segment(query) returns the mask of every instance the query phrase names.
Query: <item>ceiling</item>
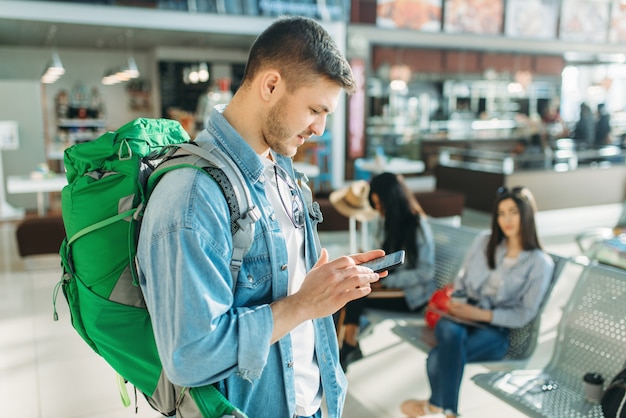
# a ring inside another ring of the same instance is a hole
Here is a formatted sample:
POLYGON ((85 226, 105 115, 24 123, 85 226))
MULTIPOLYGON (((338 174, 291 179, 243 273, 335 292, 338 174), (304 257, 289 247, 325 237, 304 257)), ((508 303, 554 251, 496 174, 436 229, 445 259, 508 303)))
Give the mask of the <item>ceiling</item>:
MULTIPOLYGON (((158 47, 235 49, 247 51, 258 34, 274 20, 269 17, 225 15, 121 6, 114 7, 102 5, 50 1, 0 0, 0 46, 74 48, 104 50, 117 50, 131 48, 138 51, 148 51, 158 47)), ((350 25, 347 32, 350 36, 349 49, 361 39, 360 49, 367 48, 370 43, 413 46, 422 45, 431 48, 449 48, 451 44, 459 48, 525 52, 564 54, 567 61, 580 62, 601 62, 615 54, 620 54, 623 60, 623 45, 613 44, 574 43, 561 41, 548 42, 540 40, 513 39, 502 37, 479 38, 462 34, 423 33, 409 30, 377 30, 368 25, 350 25)))
POLYGON ((31 47, 45 47, 54 46, 59 48, 118 49, 150 50, 156 47, 206 47, 248 49, 256 37, 270 22, 271 18, 224 15, 131 7, 115 7, 99 5, 43 1, 12 1, 2 0, 0 10, 0 46, 31 47))
POLYGON ((156 47, 206 47, 248 49, 255 38, 255 35, 240 35, 213 33, 203 33, 184 31, 137 28, 126 28, 98 25, 87 25, 51 22, 46 22, 0 19, 0 46, 31 47, 44 47, 53 45, 60 48, 109 49, 126 49, 127 45, 138 51, 152 49, 156 47), (56 32, 54 39, 49 40, 51 32, 56 32))

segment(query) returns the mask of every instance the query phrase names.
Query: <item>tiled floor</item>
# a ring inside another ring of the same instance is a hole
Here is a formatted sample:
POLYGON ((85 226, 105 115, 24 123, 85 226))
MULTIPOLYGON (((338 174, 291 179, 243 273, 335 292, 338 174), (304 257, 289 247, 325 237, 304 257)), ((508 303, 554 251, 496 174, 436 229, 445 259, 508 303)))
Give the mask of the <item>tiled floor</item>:
MULTIPOLYGON (((53 322, 53 288, 60 278, 59 256, 46 256, 24 261, 19 258, 15 243, 15 223, 0 221, 0 416, 16 418, 118 418, 125 417, 152 418, 161 417, 140 398, 138 414, 133 407, 123 408, 117 389, 115 374, 79 337, 71 327, 68 309, 62 294, 58 295, 57 308, 60 321, 53 322)), ((429 393, 425 370, 426 355, 392 333, 393 321, 384 321, 361 341, 365 358, 351 366, 348 375, 350 385, 344 418, 382 418, 401 417, 398 406, 402 400, 412 397, 425 398, 429 393)), ((487 369, 482 365, 471 365, 466 368, 460 403, 462 417, 523 417, 519 413, 480 389, 470 381, 470 376, 487 369)), ((528 367, 540 367, 548 360, 560 312, 577 272, 572 270, 566 274, 570 280, 560 280, 544 315, 540 344, 528 367)), ((571 226, 583 227, 612 225, 614 220, 598 216, 598 210, 590 209, 583 214, 576 212, 577 223, 570 224, 569 233, 547 236, 543 240, 547 250, 562 255, 576 255, 578 251, 573 240, 575 232, 571 226)), ((321 238, 332 254, 339 255, 348 244, 347 233, 324 233, 321 238)), ((462 223, 485 227, 489 222, 483 214, 467 212, 462 223)), ((617 218, 616 208, 609 208, 609 216, 617 218)))

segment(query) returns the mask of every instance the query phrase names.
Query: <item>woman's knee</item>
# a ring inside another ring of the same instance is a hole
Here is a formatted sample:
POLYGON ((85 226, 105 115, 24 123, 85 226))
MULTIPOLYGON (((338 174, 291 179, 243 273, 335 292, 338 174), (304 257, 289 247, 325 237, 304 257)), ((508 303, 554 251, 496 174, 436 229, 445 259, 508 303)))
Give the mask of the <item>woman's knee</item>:
POLYGON ((467 353, 469 362, 500 360, 505 356, 509 348, 509 343, 508 332, 503 332, 493 329, 485 329, 470 338, 471 341, 468 344, 467 353))
POLYGON ((465 326, 444 318, 441 318, 437 323, 435 330, 435 335, 439 343, 446 342, 458 342, 466 338, 467 334, 467 330, 465 326))

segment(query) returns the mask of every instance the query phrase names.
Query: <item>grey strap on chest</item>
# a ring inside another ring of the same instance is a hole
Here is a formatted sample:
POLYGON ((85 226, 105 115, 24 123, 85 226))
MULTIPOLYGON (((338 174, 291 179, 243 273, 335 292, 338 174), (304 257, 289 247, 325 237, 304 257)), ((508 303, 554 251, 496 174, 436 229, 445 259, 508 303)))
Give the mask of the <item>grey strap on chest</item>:
MULTIPOLYGON (((233 239, 233 252, 230 264, 230 269, 233 279, 236 281, 243 262, 243 258, 253 243, 255 222, 259 220, 261 215, 259 208, 254 205, 249 191, 241 172, 234 162, 215 145, 209 142, 202 142, 202 145, 180 144, 180 148, 195 156, 201 157, 190 163, 205 170, 215 179, 226 198, 231 216, 231 231, 233 239)), ((183 161, 176 160, 177 164, 183 161)))
POLYGON ((313 201, 313 193, 308 183, 308 177, 303 173, 295 169, 294 170, 298 185, 299 185, 306 205, 314 226, 313 230, 314 238, 317 253, 318 257, 322 248, 317 228, 317 224, 323 221, 323 216, 318 202, 313 201))

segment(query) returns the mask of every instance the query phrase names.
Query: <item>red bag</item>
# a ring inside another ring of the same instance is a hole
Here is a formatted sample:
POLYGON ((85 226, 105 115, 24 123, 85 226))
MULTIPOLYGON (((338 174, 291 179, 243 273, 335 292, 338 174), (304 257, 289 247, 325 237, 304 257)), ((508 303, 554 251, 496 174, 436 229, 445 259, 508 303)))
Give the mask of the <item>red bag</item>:
POLYGON ((449 284, 444 287, 437 290, 432 294, 427 305, 425 315, 425 319, 426 325, 433 330, 437 322, 440 318, 441 315, 428 308, 433 308, 440 311, 447 312, 448 310, 448 303, 450 299, 451 295, 453 291, 453 284, 449 284))

